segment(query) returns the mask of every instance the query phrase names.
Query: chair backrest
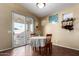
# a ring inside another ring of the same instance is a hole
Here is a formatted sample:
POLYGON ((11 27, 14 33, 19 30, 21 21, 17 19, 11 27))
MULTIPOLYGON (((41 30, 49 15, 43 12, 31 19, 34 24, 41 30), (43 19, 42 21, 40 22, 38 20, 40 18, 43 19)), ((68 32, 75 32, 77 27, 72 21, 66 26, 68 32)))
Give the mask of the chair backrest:
POLYGON ((52 38, 52 34, 46 34, 46 38, 48 43, 50 43, 52 38))

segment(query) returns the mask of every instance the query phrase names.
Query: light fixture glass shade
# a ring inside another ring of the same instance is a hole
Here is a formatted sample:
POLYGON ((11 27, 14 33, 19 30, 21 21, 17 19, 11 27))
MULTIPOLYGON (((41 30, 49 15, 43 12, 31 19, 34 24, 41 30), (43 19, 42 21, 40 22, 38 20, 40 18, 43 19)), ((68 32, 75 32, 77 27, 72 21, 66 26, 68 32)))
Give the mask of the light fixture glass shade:
POLYGON ((36 4, 38 8, 42 8, 45 7, 45 3, 38 3, 36 4))

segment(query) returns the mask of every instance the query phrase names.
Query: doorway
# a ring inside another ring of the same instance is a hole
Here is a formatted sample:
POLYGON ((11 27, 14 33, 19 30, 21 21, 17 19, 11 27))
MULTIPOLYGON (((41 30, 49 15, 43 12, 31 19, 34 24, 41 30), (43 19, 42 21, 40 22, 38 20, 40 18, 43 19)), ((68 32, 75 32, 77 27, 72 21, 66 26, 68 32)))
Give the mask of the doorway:
POLYGON ((33 31, 34 33, 34 27, 33 18, 26 16, 20 15, 22 14, 14 13, 13 11, 12 16, 12 33, 13 31, 12 36, 12 46, 14 47, 18 47, 24 45, 29 44, 29 41, 30 35, 33 31))

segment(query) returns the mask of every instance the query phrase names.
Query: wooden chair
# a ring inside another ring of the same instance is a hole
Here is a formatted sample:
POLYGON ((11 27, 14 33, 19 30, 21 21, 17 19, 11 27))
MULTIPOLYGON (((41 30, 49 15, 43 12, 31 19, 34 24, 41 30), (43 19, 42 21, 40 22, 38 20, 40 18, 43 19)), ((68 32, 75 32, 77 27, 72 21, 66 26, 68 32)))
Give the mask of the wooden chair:
POLYGON ((46 37, 46 41, 47 39, 45 47, 46 50, 49 49, 49 53, 52 49, 52 44, 51 40, 52 38, 52 34, 47 34, 46 37))
POLYGON ((40 51, 42 52, 39 53, 43 54, 41 53, 48 54, 48 53, 51 54, 52 52, 52 44, 51 40, 52 38, 52 34, 46 34, 46 43, 44 47, 40 47, 40 51), (43 49, 43 53, 42 51, 43 49))

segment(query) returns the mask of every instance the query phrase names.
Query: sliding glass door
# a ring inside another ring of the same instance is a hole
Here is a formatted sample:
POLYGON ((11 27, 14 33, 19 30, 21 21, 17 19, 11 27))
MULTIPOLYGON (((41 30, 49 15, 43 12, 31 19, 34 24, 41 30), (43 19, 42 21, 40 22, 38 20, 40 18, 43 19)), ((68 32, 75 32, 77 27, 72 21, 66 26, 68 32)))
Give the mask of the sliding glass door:
POLYGON ((12 26, 13 24, 12 28, 13 34, 12 33, 13 40, 12 38, 13 47, 16 47, 24 45, 29 43, 29 39, 30 35, 34 30, 34 26, 33 19, 29 17, 26 17, 22 15, 16 13, 12 13, 12 21, 13 19, 12 24, 13 22, 12 26))
POLYGON ((17 47, 20 46, 25 45, 25 17, 22 15, 18 15, 20 14, 13 13, 12 16, 13 20, 12 18, 13 22, 12 21, 13 25, 13 47, 17 47))

